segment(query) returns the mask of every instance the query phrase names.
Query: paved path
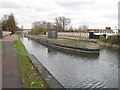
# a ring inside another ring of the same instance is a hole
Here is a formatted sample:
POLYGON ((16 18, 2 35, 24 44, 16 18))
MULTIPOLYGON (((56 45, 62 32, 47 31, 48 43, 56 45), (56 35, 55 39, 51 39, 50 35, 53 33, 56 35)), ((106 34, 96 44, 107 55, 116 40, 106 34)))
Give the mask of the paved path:
POLYGON ((0 39, 0 90, 2 89, 2 39, 0 39))
POLYGON ((15 35, 13 35, 11 36, 9 35, 3 38, 3 53, 2 57, 3 55, 2 66, 2 88, 21 88, 23 87, 21 75, 20 70, 19 63, 17 55, 16 50, 12 44, 9 42, 12 41, 16 40, 19 38, 15 35))

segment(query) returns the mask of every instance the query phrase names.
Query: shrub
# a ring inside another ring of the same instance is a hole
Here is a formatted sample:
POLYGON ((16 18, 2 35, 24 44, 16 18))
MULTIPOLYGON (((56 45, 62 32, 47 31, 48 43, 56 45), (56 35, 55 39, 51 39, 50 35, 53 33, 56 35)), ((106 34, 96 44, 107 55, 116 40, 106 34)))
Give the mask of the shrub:
POLYGON ((102 35, 100 35, 100 39, 99 37, 100 41, 106 41, 106 38, 102 35))
POLYGON ((46 28, 36 27, 37 28, 33 28, 31 33, 36 35, 45 33, 47 30, 46 28))
POLYGON ((111 35, 113 36, 108 36, 107 41, 108 43, 113 44, 120 45, 120 35, 111 35))

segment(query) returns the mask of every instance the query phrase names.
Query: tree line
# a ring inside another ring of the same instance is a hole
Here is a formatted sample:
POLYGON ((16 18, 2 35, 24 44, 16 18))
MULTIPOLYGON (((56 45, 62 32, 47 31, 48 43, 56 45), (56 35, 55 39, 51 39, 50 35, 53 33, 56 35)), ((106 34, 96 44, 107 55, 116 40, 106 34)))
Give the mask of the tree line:
MULTIPOLYGON (((64 17, 56 17, 54 22, 49 22, 44 20, 38 21, 33 22, 32 25, 32 34, 39 34, 47 32, 49 29, 54 29, 59 31, 60 32, 66 32, 81 31, 85 31, 89 28, 85 25, 81 26, 78 27, 80 28, 76 28, 78 29, 72 27, 71 23, 71 19, 69 18, 67 18, 63 16, 64 17)), ((1 26, 2 24, 2 30, 7 31, 12 31, 10 32, 15 33, 15 31, 19 31, 23 30, 21 29, 16 25, 18 24, 13 14, 12 13, 8 15, 5 15, 3 16, 1 21, 0 22, 1 26)))
POLYGON ((59 17, 55 18, 55 23, 44 21, 46 20, 36 21, 33 23, 32 24, 32 33, 35 34, 45 33, 46 32, 50 29, 55 29, 59 31, 65 31, 66 27, 70 24, 70 19, 68 18, 62 17, 59 17))
POLYGON ((58 30, 60 32, 66 32, 81 31, 87 31, 88 29, 89 28, 85 25, 81 26, 80 25, 78 29, 74 29, 71 25, 71 19, 70 18, 62 17, 56 17, 54 23, 52 22, 48 22, 44 20, 38 21, 34 21, 36 22, 32 23, 32 34, 39 34, 47 32, 47 30, 52 29, 58 30))

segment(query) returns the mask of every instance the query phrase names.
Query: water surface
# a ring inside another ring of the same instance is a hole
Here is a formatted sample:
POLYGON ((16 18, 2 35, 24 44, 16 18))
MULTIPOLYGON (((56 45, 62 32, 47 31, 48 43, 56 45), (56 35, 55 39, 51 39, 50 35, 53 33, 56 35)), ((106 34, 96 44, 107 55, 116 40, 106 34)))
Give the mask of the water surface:
POLYGON ((64 53, 66 52, 56 50, 45 46, 35 41, 29 39, 25 37, 24 36, 21 40, 30 54, 34 54, 41 64, 43 64, 46 68, 61 84, 67 88, 118 88, 118 50, 116 49, 105 48, 101 49, 100 54, 101 55, 96 55, 80 54, 76 54, 64 53))

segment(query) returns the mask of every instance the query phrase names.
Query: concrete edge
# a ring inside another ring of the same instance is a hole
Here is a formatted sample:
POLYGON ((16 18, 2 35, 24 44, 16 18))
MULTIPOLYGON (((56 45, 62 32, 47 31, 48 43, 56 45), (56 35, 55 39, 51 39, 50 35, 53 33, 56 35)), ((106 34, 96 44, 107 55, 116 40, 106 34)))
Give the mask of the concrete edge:
POLYGON ((47 84, 49 88, 64 88, 64 86, 57 80, 55 78, 47 69, 43 66, 33 54, 29 54, 28 52, 28 56, 34 65, 35 67, 39 72, 47 84))

